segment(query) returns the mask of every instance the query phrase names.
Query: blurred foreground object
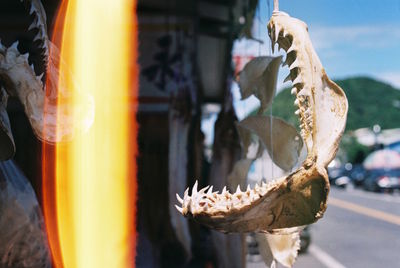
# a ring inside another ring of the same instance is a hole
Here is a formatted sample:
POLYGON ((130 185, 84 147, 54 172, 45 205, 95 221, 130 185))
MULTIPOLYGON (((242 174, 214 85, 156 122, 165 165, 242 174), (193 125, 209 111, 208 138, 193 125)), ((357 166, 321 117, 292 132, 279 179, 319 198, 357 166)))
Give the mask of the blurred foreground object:
POLYGON ((79 131, 87 131, 93 123, 94 117, 94 103, 92 97, 81 93, 77 84, 72 87, 67 87, 66 78, 70 79, 71 75, 60 57, 58 49, 49 39, 47 35, 46 15, 43 6, 39 0, 26 1, 30 12, 35 17, 28 30, 34 29, 39 31, 33 40, 40 43, 40 46, 44 51, 42 55, 42 59, 45 63, 46 83, 42 82, 44 73, 37 75, 35 72, 35 66, 29 64, 29 53, 23 54, 18 49, 18 40, 9 47, 6 47, 0 43, 0 76, 4 84, 4 89, 9 95, 18 97, 22 105, 36 136, 41 140, 52 143, 70 140, 79 131), (71 106, 71 95, 80 93, 80 101, 71 106), (81 116, 74 116, 74 114, 80 114, 81 116), (60 67, 63 67, 62 72, 60 72, 60 67), (60 118, 63 120, 56 120, 60 118))
POLYGON ((50 255, 44 226, 44 222, 41 211, 34 192, 27 179, 22 172, 16 165, 13 160, 0 162, 0 259, 0 267, 16 267, 20 268, 29 267, 51 267, 50 255))

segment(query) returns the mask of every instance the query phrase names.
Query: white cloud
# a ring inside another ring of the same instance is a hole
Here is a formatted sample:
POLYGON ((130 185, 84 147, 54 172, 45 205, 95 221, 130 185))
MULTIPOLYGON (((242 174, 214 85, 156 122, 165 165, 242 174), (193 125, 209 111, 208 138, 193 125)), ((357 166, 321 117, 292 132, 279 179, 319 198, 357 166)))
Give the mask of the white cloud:
POLYGON ((394 87, 398 89, 400 89, 400 71, 396 72, 384 72, 376 75, 377 79, 382 80, 390 84, 394 87))
POLYGON ((314 46, 317 50, 322 49, 328 49, 336 47, 338 45, 350 45, 354 47, 365 48, 391 48, 399 45, 400 41, 400 26, 396 25, 363 25, 359 26, 314 26, 310 28, 310 35, 314 46))
MULTIPOLYGON (((344 78, 361 75, 367 75, 390 84, 396 88, 400 89, 400 53, 396 52, 400 49, 400 24, 395 25, 368 25, 346 26, 330 26, 312 25, 309 27, 311 39, 316 50, 323 59, 324 66, 327 70, 331 78, 344 78)), ((259 56, 259 55, 271 55, 270 44, 265 25, 258 30, 261 24, 255 20, 255 26, 253 30, 255 37, 264 40, 263 45, 255 41, 242 39, 236 42, 233 50, 234 54, 249 55, 259 56)), ((283 88, 290 86, 290 83, 283 84, 283 80, 288 73, 287 67, 280 69, 277 87, 278 91, 283 88)), ((278 52, 275 50, 275 56, 282 54, 282 50, 278 52)), ((253 99, 249 106, 253 106, 257 104, 253 99)), ((241 113, 246 113, 245 109, 241 108, 241 113)))
MULTIPOLYGON (((314 25, 309 27, 310 35, 315 49, 319 50, 337 48, 338 45, 343 46, 349 46, 361 48, 385 48, 398 47, 400 43, 400 25, 369 25, 347 26, 328 26, 314 25)), ((236 41, 234 47, 234 52, 240 53, 247 52, 251 54, 262 54, 260 55, 270 54, 270 44, 268 35, 265 26, 261 26, 261 30, 253 29, 253 33, 256 38, 262 40, 263 44, 253 40, 243 39, 236 41)), ((255 25, 259 26, 260 23, 256 20, 255 25)))

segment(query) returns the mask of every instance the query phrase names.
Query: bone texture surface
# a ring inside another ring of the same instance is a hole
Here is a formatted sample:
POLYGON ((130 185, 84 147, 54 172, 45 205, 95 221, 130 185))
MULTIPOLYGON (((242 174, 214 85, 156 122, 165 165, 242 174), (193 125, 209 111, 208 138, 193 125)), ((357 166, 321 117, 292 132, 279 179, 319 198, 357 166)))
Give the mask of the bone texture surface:
POLYGON ((59 67, 64 64, 60 57, 57 47, 47 37, 46 17, 43 6, 39 0, 27 1, 30 7, 29 12, 33 17, 33 21, 28 30, 36 29, 37 33, 33 41, 40 43, 40 47, 43 51, 43 61, 46 65, 46 78, 48 83, 43 82, 43 74, 36 75, 34 66, 29 64, 29 53, 21 54, 18 48, 18 40, 8 48, 1 44, 0 39, 0 78, 3 80, 4 88, 8 95, 17 96, 24 107, 25 112, 33 129, 36 136, 40 139, 51 143, 69 140, 79 131, 86 131, 91 125, 94 119, 94 104, 91 96, 79 96, 83 100, 71 110, 67 105, 56 106, 59 98, 65 99, 64 103, 72 96, 72 92, 77 90, 78 87, 70 88, 65 88, 65 74, 60 74, 59 67), (80 119, 74 118, 73 113, 80 114, 80 119), (45 83, 49 87, 46 92, 45 87, 45 83))
POLYGON ((326 209, 327 198, 329 191, 329 183, 326 167, 336 154, 339 142, 345 127, 348 107, 346 96, 341 88, 329 79, 313 47, 309 37, 307 25, 303 22, 290 16, 284 12, 274 11, 268 26, 268 31, 274 49, 276 44, 286 52, 286 59, 284 64, 289 66, 290 74, 287 79, 291 81, 293 86, 292 93, 295 97, 294 105, 298 107, 296 113, 299 117, 302 138, 307 149, 307 158, 299 168, 287 176, 268 183, 257 185, 252 189, 248 188, 243 191, 239 188, 232 193, 225 188, 220 192, 214 192, 210 186, 199 190, 197 182, 190 192, 187 188, 182 197, 177 196, 180 204, 177 208, 184 216, 189 217, 200 223, 223 232, 262 232, 281 233, 282 229, 310 224, 322 217, 326 209))

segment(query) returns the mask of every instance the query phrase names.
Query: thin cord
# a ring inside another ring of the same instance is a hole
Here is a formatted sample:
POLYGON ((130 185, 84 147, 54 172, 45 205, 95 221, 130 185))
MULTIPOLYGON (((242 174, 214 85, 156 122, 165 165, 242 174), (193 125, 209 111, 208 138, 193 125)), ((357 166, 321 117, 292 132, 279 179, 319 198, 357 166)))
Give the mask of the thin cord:
MULTIPOLYGON (((262 25, 260 10, 260 5, 259 3, 257 7, 257 11, 258 15, 257 13, 258 25, 258 39, 261 40, 261 23, 262 25)), ((258 42, 258 56, 261 56, 261 42, 258 42)))
MULTIPOLYGON (((272 16, 271 7, 271 0, 266 0, 268 8, 268 16, 270 17, 272 16)), ((270 43, 269 47, 268 45, 269 49, 269 55, 273 56, 272 55, 272 43, 270 39, 268 39, 270 43)))
POLYGON ((279 11, 279 0, 274 0, 274 11, 279 11))
MULTIPOLYGON (((262 23, 261 18, 261 10, 260 12, 261 7, 261 3, 259 1, 257 8, 257 15, 258 25, 257 32, 258 30, 258 35, 257 39, 262 40, 261 35, 261 27, 262 23)), ((261 181, 263 180, 264 176, 264 166, 262 161, 261 163, 261 181)), ((261 42, 258 42, 258 57, 261 56, 261 42)), ((261 144, 258 145, 261 146, 261 144)))
MULTIPOLYGON (((272 101, 270 109, 270 115, 269 113, 270 119, 270 136, 271 154, 271 178, 274 179, 274 159, 273 154, 274 156, 273 137, 273 128, 272 111, 272 101)), ((276 8, 276 0, 274 0, 274 11, 276 8)), ((269 9, 269 15, 271 18, 272 14, 270 8, 269 9)), ((272 48, 270 45, 270 54, 272 57, 272 48)), ((271 6, 270 2, 269 5, 269 7, 271 6)), ((268 0, 266 1, 270 1, 272 0, 268 0)))

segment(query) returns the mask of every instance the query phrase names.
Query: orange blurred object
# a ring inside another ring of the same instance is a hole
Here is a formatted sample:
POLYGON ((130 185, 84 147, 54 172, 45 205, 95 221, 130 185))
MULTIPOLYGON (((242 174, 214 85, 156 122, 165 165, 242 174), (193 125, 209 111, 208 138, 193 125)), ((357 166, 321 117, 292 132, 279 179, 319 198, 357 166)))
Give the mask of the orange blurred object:
POLYGON ((71 105, 71 110, 77 122, 81 120, 79 111, 74 113, 74 103, 80 103, 79 92, 91 97, 95 106, 94 121, 88 131, 80 131, 74 134, 73 141, 52 145, 43 145, 43 174, 45 217, 55 267, 89 268, 114 267, 133 267, 135 257, 136 171, 137 131, 136 116, 138 87, 137 46, 137 33, 136 0, 69 0, 61 3, 53 35, 53 41, 61 51, 60 59, 65 63, 58 66, 62 79, 58 81, 58 87, 70 88, 72 103, 61 103, 60 97, 58 105, 71 105))

